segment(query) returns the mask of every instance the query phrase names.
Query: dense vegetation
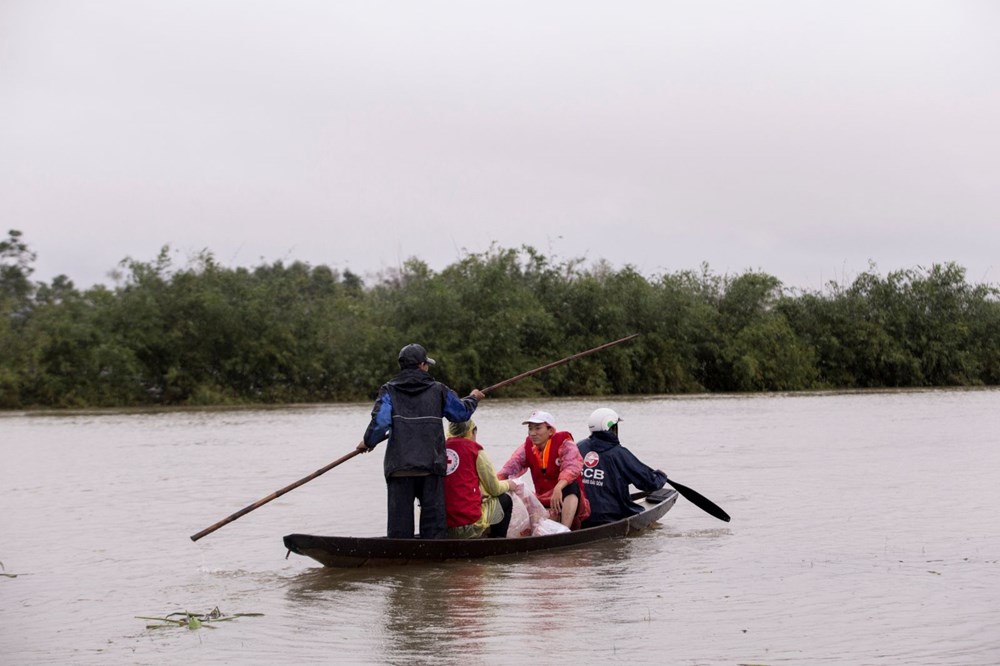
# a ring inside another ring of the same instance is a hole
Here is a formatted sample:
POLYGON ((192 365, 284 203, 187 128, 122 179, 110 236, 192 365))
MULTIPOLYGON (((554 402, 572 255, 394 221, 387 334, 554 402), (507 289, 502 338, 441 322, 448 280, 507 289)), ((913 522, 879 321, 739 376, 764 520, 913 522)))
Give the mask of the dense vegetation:
POLYGON ((996 286, 967 284, 963 267, 947 264, 877 275, 873 267, 846 285, 832 283, 820 293, 785 288, 776 277, 752 270, 736 276, 714 274, 708 269, 645 277, 629 266, 617 271, 603 262, 586 268, 579 259, 554 263, 529 246, 470 255, 437 273, 416 258, 369 286, 353 273, 299 263, 274 262, 251 269, 222 267, 206 252, 183 267, 173 267, 167 247, 152 263, 125 259, 112 288, 101 285, 80 292, 64 275, 47 284, 31 280, 35 255, 16 230, 0 243, 0 407, 5 408, 357 400, 368 398, 396 369, 395 354, 403 344, 419 340, 439 360, 433 374, 459 391, 487 385, 637 331, 640 338, 504 388, 503 395, 580 395, 1000 384, 1000 303, 996 286))

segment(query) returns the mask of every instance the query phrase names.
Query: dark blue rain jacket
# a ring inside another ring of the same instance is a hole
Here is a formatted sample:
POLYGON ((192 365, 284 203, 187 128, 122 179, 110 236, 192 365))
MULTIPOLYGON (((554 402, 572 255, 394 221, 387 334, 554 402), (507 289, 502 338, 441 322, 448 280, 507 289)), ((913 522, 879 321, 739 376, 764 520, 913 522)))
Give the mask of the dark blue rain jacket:
POLYGON ((442 417, 456 423, 470 420, 478 405, 478 401, 473 395, 459 400, 455 392, 443 384, 434 380, 430 374, 419 369, 405 369, 381 387, 372 410, 372 419, 364 435, 364 441, 369 450, 388 437, 384 466, 384 476, 432 474, 444 476, 446 471, 445 438, 442 417))
POLYGON ((586 487, 585 492, 591 506, 591 515, 582 525, 586 527, 612 522, 642 512, 641 507, 630 499, 629 483, 642 491, 651 492, 661 488, 667 483, 667 476, 661 471, 652 469, 637 459, 630 451, 620 444, 618 435, 609 431, 591 433, 590 437, 577 444, 584 461, 582 480, 586 487))

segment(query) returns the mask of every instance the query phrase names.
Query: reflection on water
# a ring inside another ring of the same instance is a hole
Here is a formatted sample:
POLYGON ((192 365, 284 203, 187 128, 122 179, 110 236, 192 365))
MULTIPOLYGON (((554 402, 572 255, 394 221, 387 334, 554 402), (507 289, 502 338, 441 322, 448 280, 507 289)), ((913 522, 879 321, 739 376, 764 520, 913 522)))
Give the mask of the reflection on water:
MULTIPOLYGON (((187 536, 347 453, 367 424, 369 404, 286 409, 0 417, 0 560, 17 578, 0 577, 0 655, 11 664, 312 663, 498 663, 530 659, 684 664, 793 663, 896 664, 1000 664, 999 539, 993 508, 1000 500, 999 391, 987 390, 771 396, 621 399, 612 403, 624 417, 623 440, 639 457, 719 503, 734 519, 723 524, 681 499, 657 527, 632 538, 571 549, 481 561, 337 571, 296 555, 286 560, 280 537, 290 533, 372 536, 384 531, 385 492, 380 453, 356 458, 193 544, 187 536), (225 613, 265 613, 200 631, 147 630, 137 615, 160 616, 179 611, 206 612, 217 606, 225 613)), ((533 403, 487 400, 476 415, 490 459, 502 462, 524 438, 520 422, 533 403)), ((588 400, 560 400, 544 404, 575 432, 597 404, 588 400)))
POLYGON ((443 567, 418 577, 398 575, 387 578, 383 605, 381 634, 385 643, 385 657, 391 661, 411 661, 458 648, 465 658, 477 661, 484 656, 477 648, 483 635, 495 618, 488 600, 489 591, 501 577, 490 568, 477 563, 443 567))
POLYGON ((634 573, 630 564, 633 541, 605 541, 586 549, 571 549, 524 556, 518 555, 483 561, 449 562, 433 566, 415 565, 369 569, 337 570, 313 567, 287 580, 286 597, 291 604, 312 608, 338 624, 361 627, 363 634, 347 641, 376 650, 373 662, 407 663, 446 660, 479 663, 508 649, 512 658, 522 650, 520 632, 545 632, 552 628, 577 626, 580 620, 577 609, 590 603, 589 589, 618 590, 634 573), (578 586, 579 571, 588 571, 594 582, 592 588, 578 586))
POLYGON ((654 543, 656 528, 649 533, 626 541, 605 541, 586 548, 505 557, 494 560, 442 563, 434 566, 412 565, 371 569, 337 570, 311 567, 287 580, 285 594, 290 605, 309 609, 334 625, 353 627, 356 633, 338 637, 341 648, 369 654, 371 663, 404 663, 446 661, 481 663, 509 653, 511 660, 524 652, 524 641, 541 634, 560 633, 574 640, 581 623, 579 608, 595 607, 609 597, 618 600, 635 586, 636 570, 645 566, 636 560, 656 553, 640 547, 643 540, 654 543), (581 585, 581 572, 586 572, 587 585, 581 585))

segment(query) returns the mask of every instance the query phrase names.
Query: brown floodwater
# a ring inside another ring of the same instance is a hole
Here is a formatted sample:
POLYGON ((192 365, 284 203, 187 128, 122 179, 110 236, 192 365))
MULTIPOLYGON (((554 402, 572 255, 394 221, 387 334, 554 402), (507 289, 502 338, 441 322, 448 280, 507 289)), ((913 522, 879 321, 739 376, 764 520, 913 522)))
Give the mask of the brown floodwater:
POLYGON ((368 422, 370 404, 220 411, 0 415, 0 661, 5 664, 322 663, 441 663, 606 662, 665 664, 1000 664, 1000 434, 1000 390, 932 391, 540 401, 486 400, 477 414, 480 440, 498 467, 525 436, 520 422, 536 406, 554 412, 562 427, 582 438, 590 410, 607 403, 622 415, 621 440, 641 459, 720 504, 734 519, 724 524, 682 499, 654 528, 634 538, 576 549, 500 559, 363 570, 331 570, 303 556, 287 556, 280 537, 289 533, 380 535, 385 523, 382 449, 356 458, 198 541, 189 536, 352 450, 368 422), (225 614, 258 613, 192 630, 141 619, 186 611, 202 614, 217 608, 225 614))

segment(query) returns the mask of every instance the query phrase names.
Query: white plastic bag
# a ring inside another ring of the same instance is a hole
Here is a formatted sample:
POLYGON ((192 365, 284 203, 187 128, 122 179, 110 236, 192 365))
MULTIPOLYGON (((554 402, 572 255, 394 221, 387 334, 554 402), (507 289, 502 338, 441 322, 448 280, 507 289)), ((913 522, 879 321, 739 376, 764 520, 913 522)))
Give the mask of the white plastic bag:
POLYGON ((536 524, 532 530, 532 536, 538 536, 561 533, 562 532, 568 532, 571 530, 561 523, 548 518, 545 518, 536 524))
POLYGON ((522 496, 530 519, 532 530, 534 530, 535 526, 542 521, 550 518, 549 511, 533 493, 527 492, 522 496))
POLYGON ((507 538, 516 538, 530 535, 532 528, 528 512, 523 501, 517 493, 509 493, 512 500, 511 518, 506 535, 507 538))
POLYGON ((549 511, 536 496, 536 495, 522 486, 515 488, 515 496, 520 498, 526 510, 529 521, 528 530, 523 535, 534 534, 536 526, 543 521, 550 520, 549 511))

